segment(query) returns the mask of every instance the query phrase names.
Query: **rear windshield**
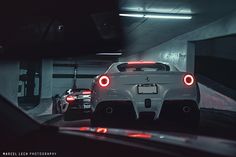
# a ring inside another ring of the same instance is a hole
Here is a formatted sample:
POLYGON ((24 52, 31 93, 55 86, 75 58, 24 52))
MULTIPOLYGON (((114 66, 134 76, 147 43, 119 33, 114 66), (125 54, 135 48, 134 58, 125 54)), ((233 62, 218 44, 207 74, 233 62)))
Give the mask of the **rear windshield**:
POLYGON ((170 67, 168 65, 160 63, 150 64, 131 64, 123 63, 125 64, 121 64, 117 66, 117 67, 120 72, 128 72, 143 71, 170 71, 170 67))
POLYGON ((74 93, 80 92, 84 90, 88 90, 90 89, 80 88, 78 89, 70 89, 64 92, 64 95, 66 95, 74 93))

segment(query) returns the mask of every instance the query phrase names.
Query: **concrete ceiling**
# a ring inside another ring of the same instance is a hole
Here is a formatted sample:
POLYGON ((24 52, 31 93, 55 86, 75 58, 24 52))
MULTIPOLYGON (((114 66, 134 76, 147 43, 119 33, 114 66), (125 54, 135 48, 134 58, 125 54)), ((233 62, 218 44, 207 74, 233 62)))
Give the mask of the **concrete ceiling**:
POLYGON ((68 57, 77 56, 81 57, 94 56, 95 52, 113 51, 121 48, 119 36, 122 33, 115 33, 119 31, 119 17, 117 12, 118 4, 117 0, 101 0, 97 1, 91 0, 69 0, 71 1, 63 0, 42 0, 38 1, 30 0, 22 0, 20 1, 12 2, 8 1, 0 2, 0 17, 1 21, 0 30, 0 57, 18 58, 33 57, 37 58, 42 57, 68 57))
POLYGON ((96 52, 116 51, 120 51, 126 54, 142 52, 149 48, 153 47, 184 33, 195 29, 222 17, 236 10, 236 0, 144 0, 101 0, 97 1, 91 0, 73 0, 69 1, 63 0, 53 0, 49 1, 45 0, 35 2, 31 0, 21 0, 23 1, 14 3, 9 2, 5 3, 0 3, 0 16, 1 20, 0 31, 0 55, 15 56, 35 56, 59 56, 66 57, 73 56, 82 57, 90 55, 94 57, 96 52), (119 17, 117 12, 140 12, 167 13, 190 14, 194 17, 190 20, 145 19, 141 18, 119 17), (120 32, 120 21, 123 31, 123 33, 120 32), (63 31, 59 30, 60 26, 64 26, 63 31), (115 30, 119 33, 114 33, 115 30))
POLYGON ((190 31, 214 21, 236 10, 236 1, 234 0, 176 0, 120 0, 119 7, 121 12, 146 12, 159 13, 182 14, 189 14, 193 17, 191 20, 157 19, 151 19, 128 17, 121 17, 122 22, 124 30, 125 44, 124 51, 129 53, 133 53, 142 52, 149 48, 156 46, 175 37, 179 35, 190 31))

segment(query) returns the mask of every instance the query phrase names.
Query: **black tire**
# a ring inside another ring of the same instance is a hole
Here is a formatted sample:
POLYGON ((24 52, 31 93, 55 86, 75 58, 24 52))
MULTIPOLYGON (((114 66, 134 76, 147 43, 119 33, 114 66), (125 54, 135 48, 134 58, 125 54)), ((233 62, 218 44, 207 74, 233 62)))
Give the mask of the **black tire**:
POLYGON ((192 129, 197 129, 199 125, 200 119, 200 111, 198 107, 197 102, 190 100, 178 100, 174 101, 165 101, 161 110, 160 116, 160 120, 169 122, 168 121, 172 123, 176 123, 178 128, 178 126, 185 129, 191 128, 192 129), (189 111, 185 111, 183 110, 185 106, 190 107, 190 111, 188 108, 189 111))
POLYGON ((52 114, 60 114, 61 113, 61 109, 59 105, 60 105, 59 96, 57 95, 53 97, 52 98, 53 105, 52 103, 53 107, 52 105, 52 114))
POLYGON ((60 102, 58 102, 57 109, 57 114, 62 114, 62 110, 61 107, 60 102))
POLYGON ((56 103, 51 104, 53 105, 52 108, 52 114, 58 114, 57 105, 56 103))

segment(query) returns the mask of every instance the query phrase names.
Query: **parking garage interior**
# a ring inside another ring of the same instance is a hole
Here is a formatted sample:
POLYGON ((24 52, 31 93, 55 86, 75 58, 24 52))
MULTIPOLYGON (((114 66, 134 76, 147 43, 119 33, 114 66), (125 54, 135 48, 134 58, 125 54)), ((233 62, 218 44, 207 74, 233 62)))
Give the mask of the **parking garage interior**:
MULTIPOLYGON (((201 113, 200 128, 194 133, 198 134, 235 139, 236 123, 236 74, 236 48, 235 44, 236 38, 236 0, 188 0, 170 0, 166 1, 160 0, 127 0, 113 1, 101 0, 97 5, 91 5, 92 1, 83 2, 79 5, 74 1, 65 5, 63 1, 39 2, 17 2, 20 7, 12 6, 8 3, 0 6, 1 13, 0 40, 0 94, 5 97, 41 123, 47 123, 52 125, 73 126, 90 125, 88 117, 72 121, 63 121, 63 114, 54 114, 52 110, 53 106, 53 97, 61 95, 67 90, 73 88, 83 88, 90 89, 93 79, 97 76, 104 73, 113 62, 143 61, 148 60, 167 62, 177 67, 180 71, 192 73, 196 76, 200 90, 200 107, 201 113), (191 19, 183 20, 176 19, 140 18, 119 16, 120 13, 133 14, 143 14, 149 13, 165 15, 173 14, 191 16, 191 19)), ((149 128, 145 125, 141 125, 142 129, 149 128)))

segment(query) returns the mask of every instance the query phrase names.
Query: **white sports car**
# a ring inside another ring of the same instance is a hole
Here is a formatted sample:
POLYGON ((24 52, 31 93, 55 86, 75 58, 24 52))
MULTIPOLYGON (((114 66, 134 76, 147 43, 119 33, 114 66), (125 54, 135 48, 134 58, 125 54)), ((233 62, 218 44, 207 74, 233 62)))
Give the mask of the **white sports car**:
POLYGON ((199 106, 198 106, 200 98, 199 89, 196 81, 193 75, 185 72, 181 72, 174 66, 167 63, 147 61, 133 61, 131 62, 121 62, 113 63, 104 74, 97 76, 92 84, 91 105, 92 109, 92 113, 91 123, 96 125, 103 124, 103 122, 114 120, 125 122, 129 120, 146 119, 157 120, 161 119, 174 121, 179 120, 184 124, 197 125, 200 118, 199 106))
POLYGON ((53 113, 58 114, 64 114, 64 119, 67 120, 72 120, 78 118, 79 118, 83 115, 87 115, 86 114, 90 115, 91 111, 91 107, 90 103, 91 93, 90 89, 78 88, 76 89, 69 89, 64 92, 61 96, 57 95, 53 98, 53 113))

